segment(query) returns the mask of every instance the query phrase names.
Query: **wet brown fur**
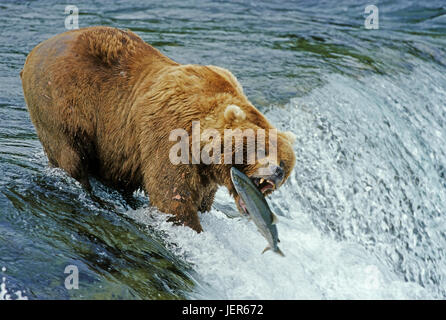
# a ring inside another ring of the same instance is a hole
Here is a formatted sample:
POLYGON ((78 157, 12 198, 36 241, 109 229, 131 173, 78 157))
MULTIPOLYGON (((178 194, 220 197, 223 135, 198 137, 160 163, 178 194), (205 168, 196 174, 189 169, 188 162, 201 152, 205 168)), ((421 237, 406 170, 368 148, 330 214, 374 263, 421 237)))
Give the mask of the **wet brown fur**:
MULTIPOLYGON (((51 165, 62 168, 90 190, 88 175, 94 175, 103 182, 129 192, 141 187, 148 193, 151 203, 164 212, 174 214, 177 220, 198 231, 202 230, 196 211, 209 211, 218 185, 224 185, 236 197, 229 174, 230 165, 219 164, 203 165, 173 165, 169 159, 169 151, 174 142, 169 142, 169 135, 172 129, 183 128, 190 133, 192 120, 200 120, 202 129, 215 128, 223 134, 224 128, 256 129, 273 127, 261 113, 247 100, 239 83, 229 71, 215 66, 181 65, 173 61, 146 43, 134 33, 108 27, 91 27, 63 33, 41 43, 32 50, 21 73, 24 95, 32 121, 51 165), (244 120, 231 116, 224 117, 225 108, 231 104, 239 106, 247 116, 244 120)), ((284 160, 287 178, 295 162, 290 140, 286 134, 279 133, 278 150, 279 160, 284 160)), ((241 168, 248 175, 256 170, 256 164, 241 168)))

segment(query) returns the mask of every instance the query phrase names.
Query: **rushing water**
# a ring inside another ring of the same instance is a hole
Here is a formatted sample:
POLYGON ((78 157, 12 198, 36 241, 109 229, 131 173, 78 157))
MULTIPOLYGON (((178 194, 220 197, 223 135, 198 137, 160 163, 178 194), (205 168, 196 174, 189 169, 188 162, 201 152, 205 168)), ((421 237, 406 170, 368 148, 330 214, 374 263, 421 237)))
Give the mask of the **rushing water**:
POLYGON ((19 75, 27 54, 39 42, 64 31, 65 6, 47 1, 0 1, 0 261, 1 297, 37 299, 120 298, 166 299, 185 298, 301 298, 306 299, 335 298, 446 298, 446 106, 446 1, 376 1, 379 11, 379 30, 364 29, 364 9, 370 1, 193 1, 102 1, 77 1, 80 26, 107 25, 130 29, 180 63, 212 64, 228 68, 237 76, 249 97, 279 128, 293 131, 297 137, 296 150, 297 163, 291 178, 269 201, 280 220, 278 227, 285 259, 270 252, 260 254, 266 243, 251 222, 237 216, 234 204, 224 189, 219 190, 213 210, 200 216, 205 231, 201 234, 167 223, 164 215, 151 208, 141 191, 133 196, 140 207, 133 211, 119 193, 93 181, 94 193, 107 201, 100 206, 72 179, 60 170, 50 169, 26 110, 19 75), (79 289, 67 290, 64 285, 68 264, 79 268, 79 289))

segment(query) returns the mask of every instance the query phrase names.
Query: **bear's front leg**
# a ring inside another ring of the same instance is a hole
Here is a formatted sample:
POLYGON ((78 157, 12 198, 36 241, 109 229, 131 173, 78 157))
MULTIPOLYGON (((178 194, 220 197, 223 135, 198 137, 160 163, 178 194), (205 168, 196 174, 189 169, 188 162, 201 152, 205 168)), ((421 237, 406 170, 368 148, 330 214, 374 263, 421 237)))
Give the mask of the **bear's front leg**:
POLYGON ((165 212, 173 213, 176 216, 168 221, 174 221, 185 225, 191 228, 199 233, 203 231, 198 215, 198 209, 195 204, 183 200, 182 196, 178 193, 177 195, 165 210, 165 212))
POLYGON ((177 181, 174 179, 169 180, 165 179, 162 183, 154 183, 146 182, 146 190, 148 193, 151 205, 157 207, 160 211, 176 216, 168 220, 170 221, 174 220, 176 222, 187 226, 200 233, 202 230, 198 215, 199 200, 196 192, 192 191, 185 181, 177 181))

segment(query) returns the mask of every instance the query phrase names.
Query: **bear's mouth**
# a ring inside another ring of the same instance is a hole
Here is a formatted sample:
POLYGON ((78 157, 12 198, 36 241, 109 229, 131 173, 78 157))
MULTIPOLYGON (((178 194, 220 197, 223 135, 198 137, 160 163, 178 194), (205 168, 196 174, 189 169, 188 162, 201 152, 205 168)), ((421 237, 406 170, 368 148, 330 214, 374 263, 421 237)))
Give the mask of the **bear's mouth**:
POLYGON ((260 192, 265 195, 268 190, 269 190, 273 191, 276 187, 275 183, 271 180, 262 178, 254 177, 251 178, 251 180, 257 187, 260 192))
POLYGON ((267 204, 264 198, 280 186, 284 179, 283 169, 269 170, 273 174, 264 175, 260 175, 256 173, 250 176, 247 175, 233 166, 230 170, 230 174, 232 183, 233 190, 235 191, 234 197, 237 206, 241 214, 253 214, 257 216, 262 215, 267 204), (255 212, 250 212, 251 209, 255 212))
MULTIPOLYGON (((250 179, 260 192, 265 196, 273 192, 276 188, 276 187, 275 183, 271 180, 263 178, 255 177, 250 177, 250 179)), ((248 214, 249 214, 245 203, 241 197, 239 197, 238 201, 239 207, 244 211, 241 213, 248 214)))

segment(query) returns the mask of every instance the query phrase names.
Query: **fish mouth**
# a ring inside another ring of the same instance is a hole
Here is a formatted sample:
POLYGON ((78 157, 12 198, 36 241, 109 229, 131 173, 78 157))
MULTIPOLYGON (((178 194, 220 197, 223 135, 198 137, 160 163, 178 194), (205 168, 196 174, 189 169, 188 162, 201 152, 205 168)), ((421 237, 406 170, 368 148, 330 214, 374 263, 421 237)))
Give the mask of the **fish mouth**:
MULTIPOLYGON (((270 179, 268 179, 260 177, 248 177, 262 194, 264 197, 270 194, 276 189, 276 185, 275 182, 270 179)), ((239 208, 239 210, 242 214, 249 215, 246 205, 242 198, 237 194, 238 195, 238 199, 237 203, 239 208)))

